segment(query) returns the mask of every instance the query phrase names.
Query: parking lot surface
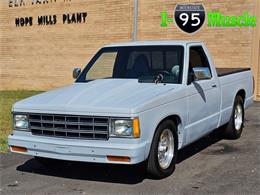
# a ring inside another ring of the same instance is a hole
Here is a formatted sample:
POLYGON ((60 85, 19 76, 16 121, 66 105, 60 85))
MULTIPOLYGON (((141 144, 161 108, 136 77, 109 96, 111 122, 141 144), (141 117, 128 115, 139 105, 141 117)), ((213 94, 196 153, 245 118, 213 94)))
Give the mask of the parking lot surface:
POLYGON ((69 162, 54 168, 45 168, 31 157, 9 153, 1 154, 0 172, 0 194, 105 194, 260 194, 260 103, 255 103, 246 112, 246 121, 244 130, 242 136, 239 140, 225 140, 220 137, 221 129, 219 129, 189 146, 183 149, 179 152, 178 161, 175 172, 171 176, 161 180, 155 180, 148 177, 143 169, 141 165, 135 166, 124 166, 69 162))

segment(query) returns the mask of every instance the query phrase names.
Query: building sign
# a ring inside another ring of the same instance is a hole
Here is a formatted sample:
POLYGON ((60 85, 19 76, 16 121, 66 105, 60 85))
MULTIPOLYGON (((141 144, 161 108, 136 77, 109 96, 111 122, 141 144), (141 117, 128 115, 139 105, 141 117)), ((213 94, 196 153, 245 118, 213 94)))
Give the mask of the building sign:
POLYGON ((256 26, 256 22, 257 20, 256 16, 249 16, 251 15, 247 12, 244 12, 243 15, 239 16, 226 16, 224 15, 220 12, 208 12, 208 26, 211 27, 251 27, 249 26, 253 27, 256 26))
POLYGON ((70 2, 73 0, 9 0, 9 7, 23 7, 29 5, 38 5, 53 4, 59 2, 70 2))
POLYGON ((201 28, 204 23, 205 19, 205 10, 203 4, 178 4, 175 9, 174 15, 177 26, 183 31, 187 33, 193 33, 197 31, 201 28))
MULTIPOLYGON (((67 24, 77 24, 86 23, 87 17, 87 12, 77 12, 75 13, 65 13, 57 15, 58 14, 46 15, 40 15, 36 17, 30 16, 17 17, 14 19, 14 23, 16 27, 37 26, 52 26, 58 24, 56 23, 67 24)), ((12 9, 22 8, 23 7, 36 6, 38 7, 44 5, 54 5, 58 3, 65 3, 69 5, 70 2, 71 4, 73 0, 9 0, 8 5, 9 8, 12 9)))
POLYGON ((173 19, 168 16, 168 12, 165 11, 161 12, 161 27, 166 27, 175 21, 176 25, 184 32, 189 33, 193 33, 197 31, 202 27, 205 20, 206 15, 207 15, 208 24, 206 25, 209 27, 255 27, 257 23, 257 16, 250 16, 248 11, 243 12, 243 14, 239 16, 228 16, 224 15, 220 12, 212 12, 210 11, 206 13, 205 9, 203 4, 177 4, 174 13, 173 19))

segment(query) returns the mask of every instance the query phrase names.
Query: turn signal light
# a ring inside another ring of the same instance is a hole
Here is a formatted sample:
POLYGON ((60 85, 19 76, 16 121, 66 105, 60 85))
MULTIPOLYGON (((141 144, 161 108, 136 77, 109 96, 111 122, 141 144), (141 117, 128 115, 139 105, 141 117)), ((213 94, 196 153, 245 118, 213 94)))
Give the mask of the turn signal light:
POLYGON ((134 118, 133 121, 133 137, 135 138, 139 138, 140 136, 140 130, 139 119, 138 118, 134 118))
POLYGON ((11 146, 11 151, 18 152, 26 153, 27 152, 27 148, 15 146, 11 146))
POLYGON ((130 157, 124 156, 107 156, 107 159, 110 161, 125 162, 130 162, 130 157))

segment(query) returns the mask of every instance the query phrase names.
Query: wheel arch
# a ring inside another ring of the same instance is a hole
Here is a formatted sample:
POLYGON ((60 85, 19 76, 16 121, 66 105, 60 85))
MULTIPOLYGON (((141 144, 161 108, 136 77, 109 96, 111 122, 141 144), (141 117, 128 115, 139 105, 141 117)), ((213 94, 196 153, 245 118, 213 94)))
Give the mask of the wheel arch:
POLYGON ((242 89, 238 90, 238 92, 236 94, 235 98, 234 99, 238 96, 240 96, 242 98, 244 106, 245 106, 246 92, 244 89, 242 89))
POLYGON ((241 97, 243 101, 243 106, 245 110, 246 98, 246 93, 245 89, 239 89, 236 94, 233 101, 233 105, 234 105, 236 97, 239 96, 241 97))
POLYGON ((176 134, 177 132, 178 144, 178 150, 182 144, 183 140, 182 124, 182 120, 180 116, 176 114, 172 114, 174 115, 170 115, 166 117, 165 117, 160 121, 156 127, 156 129, 155 129, 153 137, 154 137, 156 131, 160 124, 162 124, 164 121, 169 120, 173 121, 176 126, 177 130, 176 134))

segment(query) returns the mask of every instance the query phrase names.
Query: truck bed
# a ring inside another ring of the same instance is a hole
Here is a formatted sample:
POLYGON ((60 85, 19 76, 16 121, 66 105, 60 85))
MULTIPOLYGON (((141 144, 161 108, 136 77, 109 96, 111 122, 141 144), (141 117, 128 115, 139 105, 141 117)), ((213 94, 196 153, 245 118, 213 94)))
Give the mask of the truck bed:
POLYGON ((250 70, 250 68, 216 68, 216 69, 218 76, 219 77, 220 77, 236 73, 250 70))

